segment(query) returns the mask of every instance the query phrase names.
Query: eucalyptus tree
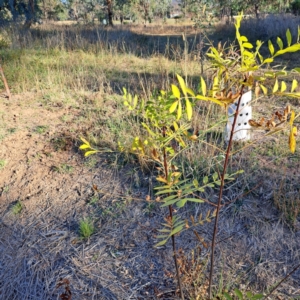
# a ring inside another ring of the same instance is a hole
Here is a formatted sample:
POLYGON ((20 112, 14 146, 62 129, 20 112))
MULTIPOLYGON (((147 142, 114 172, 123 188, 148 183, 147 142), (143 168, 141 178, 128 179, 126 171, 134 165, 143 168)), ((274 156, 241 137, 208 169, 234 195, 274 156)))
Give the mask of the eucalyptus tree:
POLYGON ((39 6, 39 0, 0 0, 0 10, 4 10, 8 11, 11 15, 12 22, 16 22, 20 20, 25 19, 25 24, 24 22, 25 27, 30 27, 33 22, 40 16, 41 12, 41 10, 39 6))

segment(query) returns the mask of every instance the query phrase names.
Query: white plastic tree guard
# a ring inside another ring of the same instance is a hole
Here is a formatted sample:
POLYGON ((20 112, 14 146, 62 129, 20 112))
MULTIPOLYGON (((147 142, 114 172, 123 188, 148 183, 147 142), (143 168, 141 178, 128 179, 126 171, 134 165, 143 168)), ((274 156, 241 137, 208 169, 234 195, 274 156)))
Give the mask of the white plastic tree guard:
MULTIPOLYGON (((252 91, 250 90, 242 95, 241 101, 235 126, 234 130, 233 139, 234 141, 247 140, 251 139, 250 132, 251 127, 248 122, 252 117, 252 109, 251 105, 252 95, 252 91)), ((225 135, 225 141, 229 141, 234 119, 234 115, 237 107, 237 101, 228 107, 228 121, 226 126, 225 135)))

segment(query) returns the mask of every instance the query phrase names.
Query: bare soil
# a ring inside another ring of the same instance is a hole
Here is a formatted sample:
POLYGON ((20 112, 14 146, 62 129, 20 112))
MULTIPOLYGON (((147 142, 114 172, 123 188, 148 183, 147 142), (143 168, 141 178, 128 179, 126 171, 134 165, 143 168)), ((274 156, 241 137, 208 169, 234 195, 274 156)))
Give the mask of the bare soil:
MULTIPOLYGON (((105 155, 95 156, 96 162, 92 164, 78 152, 78 134, 83 131, 75 121, 80 114, 80 108, 58 106, 49 108, 35 100, 40 95, 25 94, 14 96, 12 100, 0 99, 0 128, 1 132, 0 159, 3 163, 0 172, 0 299, 36 300, 59 299, 64 291, 64 286, 56 287, 61 279, 68 279, 73 299, 177 299, 172 252, 169 244, 161 249, 154 248, 155 239, 166 212, 155 203, 152 207, 144 200, 149 191, 147 174, 140 174, 143 185, 135 187, 128 173, 130 166, 123 169, 113 167, 105 155), (87 216, 93 220, 96 228, 95 233, 88 239, 80 238, 78 222, 87 216), (21 212, 15 215, 13 207, 20 202, 22 206, 21 212)), ((300 228, 298 219, 295 228, 289 228, 273 205, 272 183, 261 175, 261 180, 264 184, 254 193, 247 195, 223 209, 221 214, 215 282, 219 281, 221 273, 225 285, 219 284, 216 288, 222 289, 237 287, 244 290, 263 291, 273 286, 293 269, 300 262, 300 228)), ((179 246, 189 259, 192 249, 201 249, 201 262, 195 262, 206 275, 207 250, 189 230, 177 237, 179 246)), ((297 299, 300 295, 300 269, 281 285, 271 299, 297 299)), ((191 298, 194 290, 201 291, 201 286, 206 287, 206 280, 198 272, 192 280, 183 275, 187 299, 191 298), (198 282, 198 287, 193 287, 193 282, 198 282)), ((209 209, 203 205, 187 207, 183 215, 192 215, 196 218, 209 209)), ((211 223, 196 229, 209 245, 212 232, 211 223)), ((241 193, 242 180, 225 193, 226 199, 231 200, 241 193)), ((197 299, 205 299, 203 290, 197 299)), ((213 201, 216 194, 212 192, 210 196, 213 201)))

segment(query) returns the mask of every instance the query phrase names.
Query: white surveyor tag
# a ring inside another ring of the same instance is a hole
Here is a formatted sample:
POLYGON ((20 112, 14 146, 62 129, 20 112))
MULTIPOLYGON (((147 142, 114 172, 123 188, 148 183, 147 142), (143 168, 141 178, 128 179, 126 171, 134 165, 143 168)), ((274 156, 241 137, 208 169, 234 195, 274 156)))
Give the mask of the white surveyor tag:
MULTIPOLYGON (((239 109, 238 115, 234 129, 233 140, 237 141, 240 140, 249 140, 250 138, 250 129, 251 127, 248 122, 252 117, 252 109, 251 105, 252 95, 252 91, 250 90, 242 95, 241 101, 239 109)), ((228 120, 226 128, 225 136, 225 140, 228 142, 229 141, 233 123, 234 119, 234 115, 236 110, 237 105, 237 101, 228 107, 228 120)))

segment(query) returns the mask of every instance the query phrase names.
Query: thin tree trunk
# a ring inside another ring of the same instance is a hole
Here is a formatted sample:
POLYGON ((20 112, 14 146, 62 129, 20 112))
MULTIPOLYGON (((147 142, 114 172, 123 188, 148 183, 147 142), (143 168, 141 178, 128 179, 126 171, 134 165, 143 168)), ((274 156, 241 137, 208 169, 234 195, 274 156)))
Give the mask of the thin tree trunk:
POLYGON ((30 28, 33 22, 34 16, 35 10, 34 12, 35 5, 34 0, 28 0, 27 12, 25 14, 26 20, 24 26, 26 28, 30 28))
POLYGON ((108 20, 108 24, 109 26, 113 26, 113 16, 112 3, 113 5, 112 1, 114 0, 107 0, 107 6, 108 20))
POLYGON ((256 3, 254 8, 255 10, 255 14, 257 20, 259 17, 259 5, 257 4, 256 3))

